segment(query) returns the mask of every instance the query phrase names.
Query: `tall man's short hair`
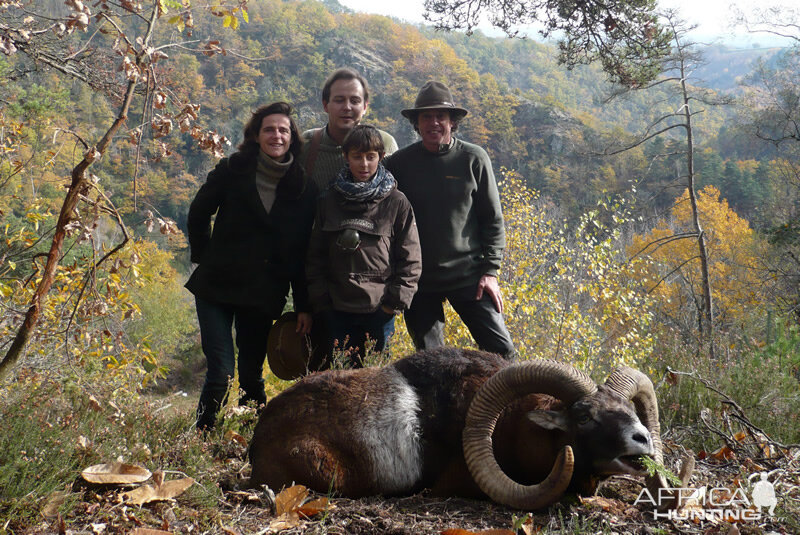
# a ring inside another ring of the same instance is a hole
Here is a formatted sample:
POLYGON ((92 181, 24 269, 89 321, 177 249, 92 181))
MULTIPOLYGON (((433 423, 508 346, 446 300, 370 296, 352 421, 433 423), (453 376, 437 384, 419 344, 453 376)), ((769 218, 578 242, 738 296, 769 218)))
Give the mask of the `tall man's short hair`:
POLYGON ((367 81, 363 76, 354 70, 348 67, 344 67, 336 70, 327 78, 323 86, 322 93, 322 102, 326 103, 330 101, 331 88, 334 83, 339 80, 357 80, 361 85, 363 89, 363 96, 365 101, 369 101, 369 90, 367 81))

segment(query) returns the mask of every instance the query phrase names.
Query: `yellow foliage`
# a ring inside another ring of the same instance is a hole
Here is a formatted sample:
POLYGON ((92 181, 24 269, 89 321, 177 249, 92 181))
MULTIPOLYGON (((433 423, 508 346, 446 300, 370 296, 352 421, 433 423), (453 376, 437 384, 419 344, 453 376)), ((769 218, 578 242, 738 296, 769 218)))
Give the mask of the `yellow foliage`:
POLYGON ((651 314, 648 300, 629 276, 630 265, 618 254, 619 227, 627 220, 626 209, 622 202, 600 206, 615 224, 610 229, 600 222, 601 211, 589 212, 573 227, 549 217, 547 205, 540 201, 534 192, 526 189, 514 172, 504 172, 503 194, 507 244, 502 281, 508 311, 506 315, 508 325, 521 356, 525 358, 552 358, 569 361, 590 371, 607 369, 623 364, 631 365, 648 355, 652 348, 649 325, 651 314))
MULTIPOLYGON (((708 186, 698 193, 697 200, 701 226, 705 233, 709 264, 709 274, 717 321, 722 325, 739 322, 760 309, 763 302, 758 293, 759 281, 755 270, 757 239, 748 222, 733 211, 714 186, 708 186)), ((689 325, 695 322, 703 293, 697 239, 693 237, 669 240, 676 234, 693 232, 690 201, 687 190, 676 201, 671 213, 671 221, 665 221, 645 235, 635 236, 629 249, 630 254, 646 253, 655 263, 652 267, 639 273, 639 277, 658 299, 662 312, 674 319, 683 319, 689 325)))
MULTIPOLYGON (((135 388, 163 373, 149 345, 130 340, 125 329, 126 324, 140 314, 139 305, 131 298, 130 289, 145 279, 155 284, 175 278, 175 272, 167 265, 168 253, 160 252, 156 247, 133 243, 129 244, 107 262, 95 269, 95 264, 102 252, 94 250, 82 236, 73 236, 68 254, 56 269, 53 284, 42 304, 39 322, 27 347, 24 365, 55 370, 65 365, 82 367, 85 371, 102 373, 106 384, 135 388), (146 267, 146 276, 142 277, 142 267, 146 267)), ((0 344, 7 344, 16 334, 41 279, 44 259, 35 257, 15 265, 13 269, 0 271, 0 290, 9 309, 16 311, 8 315, 0 325, 0 344)), ((27 206, 26 217, 16 222, 16 228, 6 226, 5 245, 10 248, 26 249, 34 245, 41 228, 50 226, 53 216, 34 204, 27 206)))
MULTIPOLYGON (((516 172, 504 170, 501 185, 507 244, 501 278, 506 322, 521 359, 551 358, 570 362, 591 372, 603 372, 622 364, 633 365, 651 353, 653 341, 648 327, 651 315, 649 302, 629 275, 630 267, 617 253, 618 230, 605 228, 598 220, 599 213, 588 214, 574 229, 548 215, 552 207, 541 201, 536 193, 526 188, 516 172)), ((469 332, 451 307, 446 306, 446 343, 460 347, 475 347, 469 332)), ((395 354, 408 354, 412 349, 403 325, 398 324, 398 332, 393 343, 395 354)), ((625 222, 624 205, 605 206, 618 226, 625 222)))

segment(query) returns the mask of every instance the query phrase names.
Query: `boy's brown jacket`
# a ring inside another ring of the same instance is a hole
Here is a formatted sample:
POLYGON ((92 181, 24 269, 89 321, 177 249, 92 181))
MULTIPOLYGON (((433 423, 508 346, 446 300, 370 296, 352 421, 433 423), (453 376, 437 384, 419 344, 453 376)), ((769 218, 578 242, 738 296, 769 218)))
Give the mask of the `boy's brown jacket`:
POLYGON ((408 308, 415 293, 422 268, 419 238, 412 208, 406 196, 395 188, 383 198, 367 202, 350 202, 332 188, 319 200, 306 263, 310 302, 315 311, 331 309, 354 313, 372 313, 382 305, 399 312, 408 308), (340 235, 347 229, 357 230, 361 241, 354 251, 341 246, 340 235))

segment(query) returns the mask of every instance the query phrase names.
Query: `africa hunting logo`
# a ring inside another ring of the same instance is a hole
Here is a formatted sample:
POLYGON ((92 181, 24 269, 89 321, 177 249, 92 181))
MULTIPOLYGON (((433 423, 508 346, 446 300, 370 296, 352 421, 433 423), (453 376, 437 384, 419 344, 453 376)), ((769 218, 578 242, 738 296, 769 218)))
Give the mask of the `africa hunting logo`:
POLYGON ((747 482, 750 487, 749 492, 741 484, 735 488, 701 486, 700 488, 661 488, 655 496, 646 488, 641 491, 635 503, 646 508, 652 507, 654 519, 739 522, 746 521, 757 521, 774 515, 778 500, 777 487, 783 483, 779 481, 781 469, 771 472, 760 472, 749 475, 747 482), (661 504, 670 502, 676 500, 675 507, 662 511, 661 504))

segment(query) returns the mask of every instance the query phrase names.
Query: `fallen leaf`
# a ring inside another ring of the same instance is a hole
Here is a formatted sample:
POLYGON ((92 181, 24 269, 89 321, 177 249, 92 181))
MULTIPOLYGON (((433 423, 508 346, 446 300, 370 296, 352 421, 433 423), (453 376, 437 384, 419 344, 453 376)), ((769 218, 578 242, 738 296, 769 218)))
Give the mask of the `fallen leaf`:
POLYGON ((102 407, 98 401, 93 395, 89 395, 88 399, 90 408, 96 412, 100 412, 102 409, 102 407))
POLYGON ((246 439, 241 435, 231 430, 229 430, 225 433, 224 438, 225 440, 231 442, 237 442, 244 447, 248 447, 248 443, 246 439))
POLYGON ((475 532, 456 528, 457 529, 449 529, 441 532, 442 535, 516 535, 514 531, 506 529, 494 529, 484 530, 479 532, 475 532))
POLYGON ((328 499, 323 497, 315 500, 310 501, 297 508, 296 511, 302 516, 309 518, 317 515, 321 513, 335 508, 335 505, 330 503, 328 499))
POLYGON ((702 501, 705 499, 706 490, 707 491, 706 487, 693 489, 692 493, 682 499, 682 503, 680 507, 681 511, 703 511, 702 501))
POLYGON ((162 519, 162 523, 160 529, 164 531, 169 531, 171 523, 176 523, 177 519, 172 509, 168 509, 162 519))
POLYGON ((89 467, 83 470, 81 474, 84 479, 90 483, 105 484, 132 484, 144 482, 151 477, 151 472, 142 466, 123 463, 121 462, 114 462, 95 465, 89 467))
POLYGON ((285 514, 293 512, 302 505, 308 495, 308 489, 302 485, 295 485, 280 492, 275 498, 276 516, 279 517, 285 514))
POLYGON ((130 532, 130 535, 173 535, 171 532, 154 529, 142 528, 136 528, 130 532))
POLYGON ((122 512, 122 517, 129 521, 134 523, 136 527, 143 527, 144 523, 136 517, 136 515, 132 512, 127 511, 124 508, 122 512))
POLYGON ((673 386, 677 385, 678 381, 678 375, 673 372, 668 372, 666 376, 666 381, 669 385, 673 386))
POLYGON ((233 528, 230 528, 225 526, 221 526, 222 531, 227 535, 241 535, 241 532, 233 528))
POLYGON ((580 503, 584 505, 594 506, 599 508, 606 512, 619 510, 623 504, 617 500, 610 499, 599 496, 583 497, 579 496, 580 503))
POLYGON ((534 526, 531 518, 528 518, 522 526, 521 528, 524 535, 536 535, 542 532, 542 526, 534 526))
POLYGON ((261 500, 259 496, 255 493, 246 491, 230 491, 225 493, 229 500, 233 501, 234 503, 251 502, 260 502, 261 500))
POLYGON ((167 481, 160 485, 155 486, 147 485, 143 485, 129 492, 123 494, 124 502, 133 505, 141 505, 155 501, 161 501, 170 500, 184 492, 187 489, 196 481, 191 478, 182 478, 182 479, 167 481))
POLYGON ((42 516, 47 519, 55 519, 58 515, 58 509, 65 501, 67 494, 65 491, 55 491, 49 495, 41 512, 42 516))
POLYGON ((724 461, 733 460, 735 457, 735 453, 731 448, 727 446, 723 446, 710 454, 710 457, 716 460, 724 461))
MULTIPOLYGON (((761 472, 768 471, 766 467, 756 462, 749 458, 745 458, 743 463, 749 472, 761 472)), ((736 480, 733 481, 736 483, 736 480)))
POLYGON ((754 438, 757 442, 757 444, 763 456, 768 459, 774 458, 780 455, 778 451, 770 442, 768 437, 762 433, 755 433, 754 438))
POLYGON ((291 529, 300 526, 302 523, 296 511, 291 513, 286 513, 271 521, 268 527, 268 532, 284 530, 285 529, 291 529))

